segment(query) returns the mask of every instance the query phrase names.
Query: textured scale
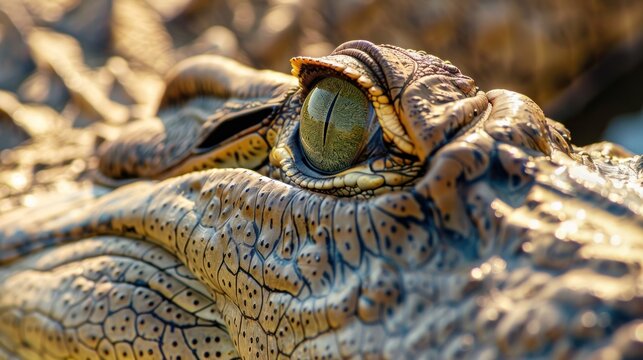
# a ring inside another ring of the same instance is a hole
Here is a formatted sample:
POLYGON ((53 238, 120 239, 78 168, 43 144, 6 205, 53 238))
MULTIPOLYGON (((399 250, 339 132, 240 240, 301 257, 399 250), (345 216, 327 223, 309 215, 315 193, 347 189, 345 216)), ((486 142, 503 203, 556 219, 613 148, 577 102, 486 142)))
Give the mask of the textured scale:
POLYGON ((156 115, 175 133, 222 136, 222 122, 248 123, 248 111, 268 103, 272 109, 243 130, 201 152, 191 152, 196 143, 162 134, 164 146, 135 128, 102 149, 103 177, 150 178, 117 188, 105 195, 70 202, 58 208, 8 213, 0 221, 0 357, 45 358, 241 358, 245 359, 432 358, 565 358, 590 356, 643 357, 643 273, 643 209, 640 159, 602 144, 583 149, 570 145, 568 132, 525 96, 505 90, 482 91, 454 66, 426 53, 357 41, 342 45, 326 58, 293 58, 293 75, 299 79, 241 68, 242 82, 235 82, 234 64, 229 63, 219 72, 207 63, 222 64, 221 58, 202 58, 183 65, 166 92, 178 111, 205 110, 192 100, 214 98, 219 106, 201 123, 166 122, 163 104, 156 115), (353 167, 334 175, 321 175, 307 167, 297 140, 299 115, 306 92, 318 76, 336 76, 361 86, 377 113, 377 139, 353 167), (257 161, 246 169, 226 144, 241 143, 259 133, 266 147, 254 149, 257 161), (198 86, 190 75, 208 69, 198 86), (162 159, 164 166, 154 167, 153 158, 162 159))
POLYGON ((0 313, 3 342, 24 342, 25 347, 3 349, 16 351, 12 355, 29 358, 40 355, 52 358, 204 358, 234 358, 238 356, 226 331, 221 325, 221 317, 216 303, 202 288, 194 289, 191 285, 193 278, 184 276, 186 269, 168 253, 154 246, 121 238, 109 237, 93 237, 64 247, 50 249, 26 258, 21 262, 3 269, 0 273, 1 280, 0 313))

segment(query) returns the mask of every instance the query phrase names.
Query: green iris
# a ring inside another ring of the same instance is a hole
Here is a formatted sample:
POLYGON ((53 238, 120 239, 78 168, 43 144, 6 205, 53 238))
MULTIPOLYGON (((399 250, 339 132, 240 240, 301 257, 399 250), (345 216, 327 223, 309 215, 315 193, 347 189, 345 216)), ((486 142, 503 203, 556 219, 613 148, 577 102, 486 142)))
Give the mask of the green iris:
POLYGON ((300 139, 303 150, 310 164, 322 172, 335 173, 350 167, 359 155, 368 137, 369 121, 374 112, 365 94, 354 85, 347 81, 337 78, 331 77, 319 81, 305 99, 301 113, 300 128, 300 139))

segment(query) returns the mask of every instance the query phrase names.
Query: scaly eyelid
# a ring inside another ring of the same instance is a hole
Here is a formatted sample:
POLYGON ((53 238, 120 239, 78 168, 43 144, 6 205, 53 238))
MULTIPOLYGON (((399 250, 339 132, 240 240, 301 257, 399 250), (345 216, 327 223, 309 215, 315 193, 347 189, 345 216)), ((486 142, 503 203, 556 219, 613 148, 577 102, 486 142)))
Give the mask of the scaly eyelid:
POLYGON ((375 107, 377 103, 390 103, 387 92, 376 79, 373 73, 367 66, 356 59, 345 55, 332 55, 324 58, 296 57, 290 60, 292 67, 291 73, 299 79, 303 99, 317 82, 324 78, 332 76, 347 80, 352 83, 363 91, 369 100, 375 107))

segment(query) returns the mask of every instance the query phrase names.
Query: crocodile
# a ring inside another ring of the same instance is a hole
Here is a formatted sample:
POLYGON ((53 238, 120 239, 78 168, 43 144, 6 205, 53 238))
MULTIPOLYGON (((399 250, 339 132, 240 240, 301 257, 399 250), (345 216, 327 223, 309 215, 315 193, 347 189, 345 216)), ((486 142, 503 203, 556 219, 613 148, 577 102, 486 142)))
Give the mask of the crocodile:
POLYGON ((95 181, 114 187, 85 198, 14 210, 0 217, 0 358, 157 358, 328 359, 351 358, 420 359, 443 358, 639 358, 643 356, 643 159, 607 142, 576 148, 566 127, 548 118, 529 97, 507 90, 483 91, 454 65, 424 52, 357 40, 344 43, 327 56, 292 58, 292 75, 252 69, 222 57, 203 55, 184 60, 166 74, 166 87, 155 116, 127 125, 118 139, 101 144, 95 181))

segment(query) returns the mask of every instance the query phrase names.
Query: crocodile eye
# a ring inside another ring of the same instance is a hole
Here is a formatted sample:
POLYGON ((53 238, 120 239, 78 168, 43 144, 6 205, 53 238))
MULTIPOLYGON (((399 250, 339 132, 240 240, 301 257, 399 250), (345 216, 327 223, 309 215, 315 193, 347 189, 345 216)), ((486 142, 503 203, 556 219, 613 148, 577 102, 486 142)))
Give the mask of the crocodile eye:
POLYGON ((368 132, 369 124, 374 114, 373 108, 365 94, 354 85, 347 81, 338 78, 330 77, 319 81, 305 99, 301 113, 300 128, 300 142, 306 157, 310 164, 320 171, 326 173, 335 173, 350 167, 359 155, 368 139, 368 132))

